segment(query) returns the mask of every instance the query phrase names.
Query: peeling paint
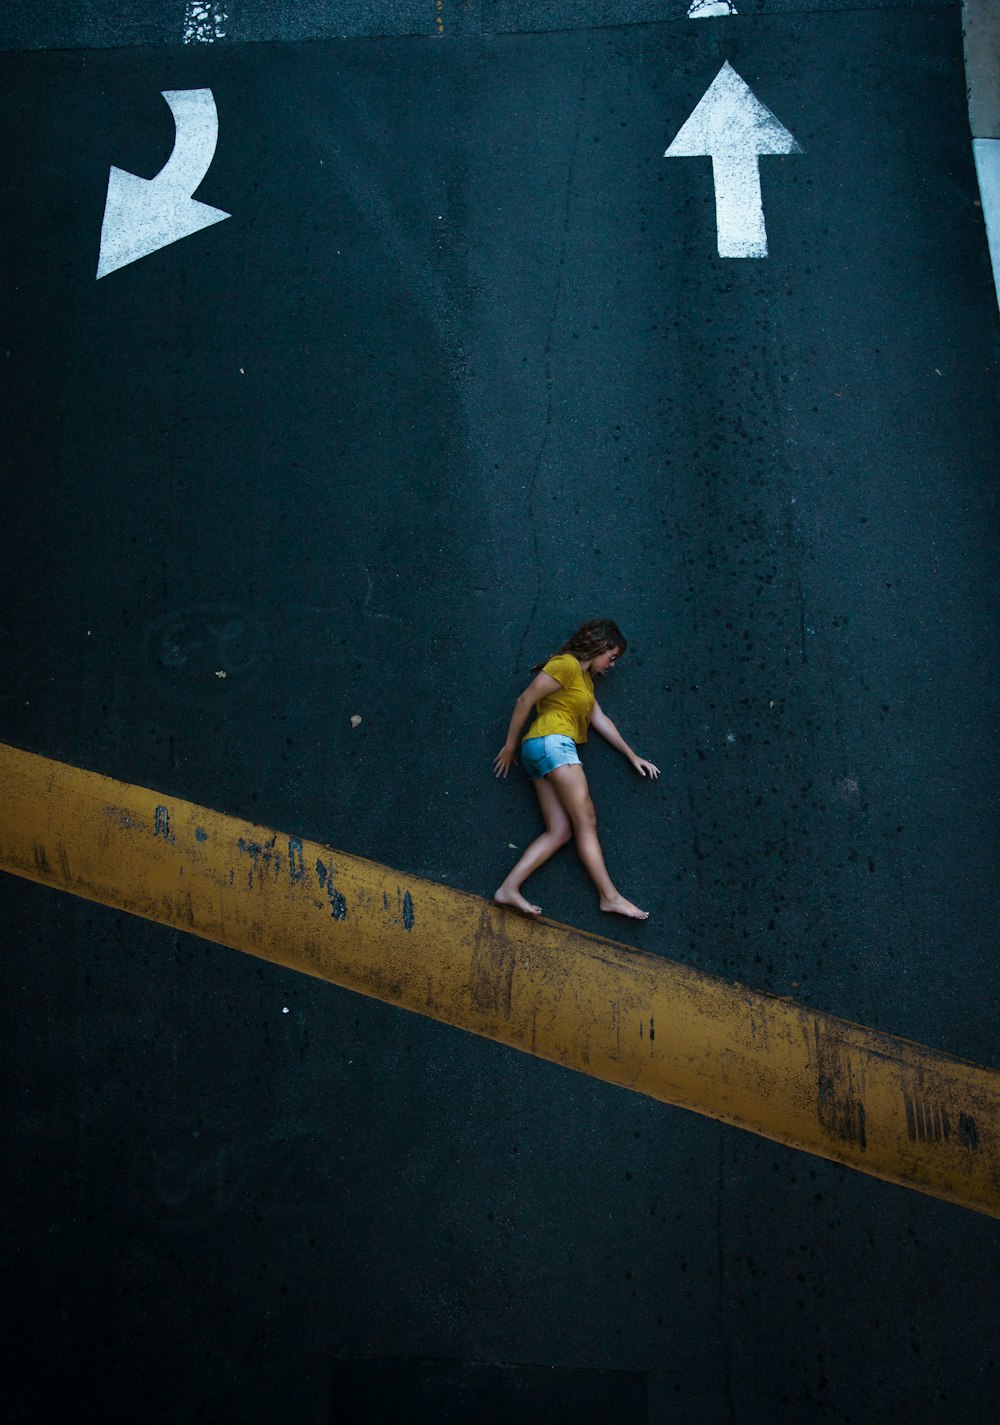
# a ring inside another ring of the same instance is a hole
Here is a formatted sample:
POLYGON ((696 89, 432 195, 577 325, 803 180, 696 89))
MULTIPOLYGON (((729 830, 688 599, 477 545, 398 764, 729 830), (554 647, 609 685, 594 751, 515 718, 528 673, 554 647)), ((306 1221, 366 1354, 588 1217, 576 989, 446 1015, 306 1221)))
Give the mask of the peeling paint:
POLYGON ((288 843, 288 858, 289 880, 294 884, 301 880, 305 874, 302 842, 297 838, 289 838, 288 843))
POLYGON ((104 808, 104 814, 115 821, 121 829, 128 829, 135 825, 131 811, 125 808, 110 805, 104 808))
POLYGON ((344 921, 347 917, 347 903, 345 897, 334 885, 334 872, 332 864, 328 867, 321 859, 316 860, 316 870, 321 888, 326 888, 330 903, 332 918, 337 921, 344 921))
POLYGON ((237 843, 239 851, 250 858, 253 864, 247 871, 247 883, 248 889, 252 889, 254 872, 258 870, 263 848, 259 843, 246 841, 241 836, 237 843))
POLYGON ((253 888, 253 875, 257 873, 272 871, 276 878, 280 873, 281 863, 281 855, 275 850, 276 836, 272 835, 267 841, 262 843, 246 840, 242 837, 238 838, 237 844, 239 851, 250 858, 253 864, 247 873, 249 890, 253 888))
POLYGON ((187 0, 184 16, 182 39, 183 44, 201 43, 206 44, 225 38, 228 15, 223 5, 216 0, 187 0))

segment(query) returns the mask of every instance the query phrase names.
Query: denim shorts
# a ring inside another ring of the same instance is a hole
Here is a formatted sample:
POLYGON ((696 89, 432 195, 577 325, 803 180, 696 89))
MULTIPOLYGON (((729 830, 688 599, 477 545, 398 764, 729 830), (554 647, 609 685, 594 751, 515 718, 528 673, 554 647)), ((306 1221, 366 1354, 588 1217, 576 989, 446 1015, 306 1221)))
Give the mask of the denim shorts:
POLYGON ((548 735, 526 739, 520 746, 520 758, 523 768, 532 780, 540 779, 559 766, 581 764, 575 743, 570 737, 563 735, 548 735))

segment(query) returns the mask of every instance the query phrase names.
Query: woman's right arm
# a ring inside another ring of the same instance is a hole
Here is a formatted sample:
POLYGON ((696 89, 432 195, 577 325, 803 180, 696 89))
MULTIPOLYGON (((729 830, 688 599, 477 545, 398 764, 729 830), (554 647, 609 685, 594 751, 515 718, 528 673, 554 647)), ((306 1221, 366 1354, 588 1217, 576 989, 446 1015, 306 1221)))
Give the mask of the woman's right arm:
POLYGON ((541 671, 518 698, 514 706, 504 746, 494 759, 494 772, 497 777, 506 777, 510 768, 516 761, 516 755, 520 734, 534 706, 546 696, 562 686, 557 679, 541 671))

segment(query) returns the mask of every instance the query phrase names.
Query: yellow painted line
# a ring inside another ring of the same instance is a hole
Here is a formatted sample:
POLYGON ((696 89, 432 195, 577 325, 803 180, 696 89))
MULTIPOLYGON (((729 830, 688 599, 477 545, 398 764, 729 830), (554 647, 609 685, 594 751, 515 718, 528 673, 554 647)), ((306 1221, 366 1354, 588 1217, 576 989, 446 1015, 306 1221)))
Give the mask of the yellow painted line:
POLYGON ((1000 1073, 549 921, 530 921, 473 896, 202 807, 0 744, 0 868, 240 950, 442 1021, 565 1066, 893 1182, 1000 1217, 1000 1073))

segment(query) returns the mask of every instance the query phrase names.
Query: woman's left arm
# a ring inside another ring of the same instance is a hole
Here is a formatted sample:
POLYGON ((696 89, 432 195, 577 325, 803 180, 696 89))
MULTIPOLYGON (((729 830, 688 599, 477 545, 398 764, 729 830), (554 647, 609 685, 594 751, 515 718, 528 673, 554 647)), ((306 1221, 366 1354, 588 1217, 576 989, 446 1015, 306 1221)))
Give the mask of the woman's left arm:
POLYGON ((646 759, 640 757, 629 747, 613 722, 603 711, 595 700, 590 719, 590 726, 627 758, 635 769, 644 777, 648 776, 655 780, 659 775, 659 768, 646 759))

